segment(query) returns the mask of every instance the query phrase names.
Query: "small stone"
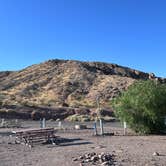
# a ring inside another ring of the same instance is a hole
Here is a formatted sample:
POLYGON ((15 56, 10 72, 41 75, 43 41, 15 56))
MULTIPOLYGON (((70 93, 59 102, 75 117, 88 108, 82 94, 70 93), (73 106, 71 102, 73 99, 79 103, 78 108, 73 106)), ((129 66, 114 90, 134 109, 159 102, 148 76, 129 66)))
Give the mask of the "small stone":
POLYGON ((119 149, 121 150, 116 150, 115 153, 123 153, 123 150, 119 149))
POLYGON ((83 163, 87 163, 91 162, 90 159, 86 159, 81 162, 83 163))
POLYGON ((74 157, 73 161, 77 161, 79 159, 75 158, 74 157))
POLYGON ((159 156, 159 153, 158 152, 154 152, 153 155, 154 156, 159 156))
POLYGON ((105 155, 105 153, 103 152, 101 152, 101 155, 105 155))
POLYGON ((94 152, 90 154, 92 155, 90 156, 95 156, 97 154, 94 152))
POLYGON ((99 153, 98 158, 101 159, 102 157, 101 153, 100 155, 99 153))
POLYGON ((84 157, 83 156, 79 156, 79 159, 83 159, 84 157))
POLYGON ((76 130, 87 129, 87 126, 85 125, 75 125, 75 128, 76 130))
POLYGON ((95 148, 95 149, 99 149, 106 148, 106 146, 100 145, 96 147, 95 148))
POLYGON ((88 159, 90 159, 90 154, 88 153, 89 154, 85 154, 85 158, 88 159))
POLYGON ((107 162, 103 162, 101 165, 101 166, 105 166, 109 165, 109 162, 105 161, 107 162))
POLYGON ((91 161, 95 162, 99 159, 98 158, 97 156, 93 156, 92 158, 91 156, 91 161))

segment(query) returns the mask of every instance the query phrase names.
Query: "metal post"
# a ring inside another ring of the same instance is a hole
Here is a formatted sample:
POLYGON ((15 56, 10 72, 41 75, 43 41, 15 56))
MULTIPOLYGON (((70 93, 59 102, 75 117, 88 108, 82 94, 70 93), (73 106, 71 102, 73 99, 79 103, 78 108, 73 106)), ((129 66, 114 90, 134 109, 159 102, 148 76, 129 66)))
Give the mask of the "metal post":
POLYGON ((103 127, 103 123, 102 119, 98 120, 100 121, 100 125, 101 135, 105 134, 104 133, 103 127))
POLYGON ((101 113, 100 102, 100 98, 101 97, 97 96, 96 101, 98 109, 97 110, 97 117, 99 118, 100 128, 100 134, 103 135, 104 133, 103 126, 103 122, 101 118, 101 113))
POLYGON ((1 122, 1 127, 3 127, 5 123, 5 119, 2 119, 1 122))
POLYGON ((123 124, 124 126, 124 135, 126 135, 126 132, 127 124, 124 120, 123 124))
POLYGON ((97 129, 96 122, 94 122, 94 135, 95 135, 99 134, 97 133, 97 129))
POLYGON ((42 128, 45 128, 46 126, 46 122, 45 118, 43 118, 42 123, 42 128))
POLYGON ((58 123, 58 128, 61 129, 62 127, 62 122, 60 120, 58 123))

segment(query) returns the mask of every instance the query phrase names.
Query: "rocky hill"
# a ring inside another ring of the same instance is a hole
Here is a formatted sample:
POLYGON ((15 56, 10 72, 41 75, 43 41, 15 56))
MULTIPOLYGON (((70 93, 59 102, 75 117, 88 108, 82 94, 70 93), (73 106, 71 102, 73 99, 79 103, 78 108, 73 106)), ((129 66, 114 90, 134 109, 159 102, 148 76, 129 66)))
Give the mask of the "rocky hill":
POLYGON ((155 77, 154 73, 146 73, 136 70, 114 64, 103 63, 99 62, 85 62, 66 60, 59 60, 55 59, 39 64, 33 65, 22 70, 15 72, 0 72, 0 93, 3 99, 3 103, 0 109, 6 109, 6 107, 13 106, 24 107, 22 106, 30 107, 34 109, 34 107, 47 108, 53 109, 59 107, 59 106, 71 108, 96 108, 96 98, 100 96, 100 103, 103 108, 109 108, 111 99, 115 97, 122 91, 128 88, 135 80, 142 79, 157 79, 162 82, 166 82, 166 80, 161 78, 155 77))

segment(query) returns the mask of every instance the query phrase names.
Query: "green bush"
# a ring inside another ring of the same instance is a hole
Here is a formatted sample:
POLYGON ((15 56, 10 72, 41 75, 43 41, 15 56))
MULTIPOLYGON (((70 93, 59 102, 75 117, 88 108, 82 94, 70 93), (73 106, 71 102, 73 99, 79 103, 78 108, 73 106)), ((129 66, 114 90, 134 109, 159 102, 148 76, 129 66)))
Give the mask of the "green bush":
POLYGON ((117 98, 112 102, 113 107, 115 110, 115 114, 119 117, 121 121, 126 121, 130 128, 131 128, 137 132, 141 133, 148 134, 152 133, 157 134, 165 132, 166 127, 164 121, 164 119, 166 115, 166 84, 161 84, 158 82, 150 80, 146 81, 138 81, 136 82, 128 88, 128 90, 124 92, 117 98))

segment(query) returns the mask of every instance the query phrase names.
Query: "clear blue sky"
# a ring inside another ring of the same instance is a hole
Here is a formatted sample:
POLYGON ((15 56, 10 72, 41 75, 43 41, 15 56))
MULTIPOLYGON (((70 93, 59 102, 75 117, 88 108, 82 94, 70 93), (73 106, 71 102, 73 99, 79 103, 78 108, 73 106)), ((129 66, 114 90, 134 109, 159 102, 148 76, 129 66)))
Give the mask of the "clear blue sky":
POLYGON ((46 60, 55 58, 62 59, 72 59, 88 61, 101 61, 115 63, 148 72, 153 72, 158 76, 166 77, 166 0, 0 0, 0 70, 18 70, 35 63, 35 64, 46 60))

